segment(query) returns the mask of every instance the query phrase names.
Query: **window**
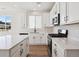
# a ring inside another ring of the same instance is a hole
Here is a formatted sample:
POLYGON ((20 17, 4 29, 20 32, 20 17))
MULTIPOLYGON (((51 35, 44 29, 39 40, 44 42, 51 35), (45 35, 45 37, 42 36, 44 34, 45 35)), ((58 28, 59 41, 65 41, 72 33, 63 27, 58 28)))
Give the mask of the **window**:
POLYGON ((29 28, 41 28, 42 26, 42 20, 41 16, 29 16, 29 28))
POLYGON ((7 30, 9 30, 11 27, 11 16, 0 16, 0 31, 2 31, 6 29, 7 30))

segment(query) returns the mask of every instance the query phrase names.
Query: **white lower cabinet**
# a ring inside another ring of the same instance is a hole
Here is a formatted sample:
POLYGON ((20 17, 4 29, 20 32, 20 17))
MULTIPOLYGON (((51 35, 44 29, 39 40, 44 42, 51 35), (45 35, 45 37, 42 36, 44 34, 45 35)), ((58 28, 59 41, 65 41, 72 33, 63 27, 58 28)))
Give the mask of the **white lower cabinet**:
POLYGON ((0 57, 26 57, 28 55, 29 49, 29 38, 26 38, 11 48, 6 50, 7 49, 0 50, 0 57))
POLYGON ((26 40, 24 40, 24 41, 20 43, 20 51, 19 49, 20 53, 20 56, 23 57, 27 55, 26 52, 27 52, 26 49, 26 40))
POLYGON ((57 50, 56 48, 57 52, 57 57, 63 57, 64 55, 64 49, 60 48, 62 47, 57 46, 57 50))
POLYGON ((28 55, 29 51, 29 36, 26 40, 26 55, 28 55))
POLYGON ((45 34, 37 34, 34 33, 29 35, 30 37, 29 36, 30 45, 47 45, 47 35, 45 34))
POLYGON ((13 57, 20 57, 20 53, 19 50, 13 55, 11 56, 13 57))
POLYGON ((10 56, 13 56, 18 54, 19 56, 19 53, 18 53, 20 49, 20 46, 18 45, 16 46, 11 49, 10 50, 10 56))
POLYGON ((52 43, 52 56, 55 57, 64 57, 65 56, 64 49, 60 46, 62 45, 57 44, 59 43, 53 42, 52 43))
POLYGON ((33 45, 40 44, 40 39, 39 34, 30 34, 29 37, 30 44, 33 45))
POLYGON ((27 52, 28 45, 26 45, 27 39, 24 40, 17 45, 11 49, 10 54, 11 52, 11 57, 26 57, 28 53, 27 54, 28 50, 27 52), (13 53, 13 51, 14 51, 14 52, 13 53))
MULTIPOLYGON (((74 47, 74 43, 73 46, 71 42, 68 43, 66 42, 61 41, 65 39, 61 38, 53 38, 52 41, 52 57, 79 57, 79 48, 77 47, 76 49, 75 45, 76 47, 76 42, 74 47), (70 45, 72 46, 69 46, 70 45), (73 47, 75 48, 72 48, 73 47)), ((73 42, 74 42, 74 41, 73 40, 73 42)), ((78 43, 77 42, 77 44, 78 44, 78 43)))

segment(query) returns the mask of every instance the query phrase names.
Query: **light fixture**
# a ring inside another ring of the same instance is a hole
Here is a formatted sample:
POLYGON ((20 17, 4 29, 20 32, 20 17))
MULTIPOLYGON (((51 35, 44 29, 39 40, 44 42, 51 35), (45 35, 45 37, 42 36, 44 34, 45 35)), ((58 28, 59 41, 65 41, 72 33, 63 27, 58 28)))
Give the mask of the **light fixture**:
POLYGON ((40 7, 41 6, 41 2, 37 2, 38 7, 40 7))
POLYGON ((13 5, 15 7, 18 5, 13 5))
POLYGON ((12 6, 17 7, 17 5, 15 4, 12 6))

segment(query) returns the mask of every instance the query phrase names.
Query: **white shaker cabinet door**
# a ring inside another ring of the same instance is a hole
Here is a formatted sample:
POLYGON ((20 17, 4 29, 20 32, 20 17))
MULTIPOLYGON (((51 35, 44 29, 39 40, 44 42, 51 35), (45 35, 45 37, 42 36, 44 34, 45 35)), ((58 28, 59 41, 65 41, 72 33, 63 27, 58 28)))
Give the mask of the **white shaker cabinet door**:
POLYGON ((31 38, 29 38, 29 44, 32 44, 33 39, 31 38))
POLYGON ((38 38, 40 38, 39 34, 31 34, 29 38, 29 41, 31 45, 39 45, 40 43, 40 39, 38 38))
POLYGON ((60 13, 60 2, 57 2, 57 13, 60 13))
POLYGON ((66 2, 60 2, 60 25, 62 25, 67 24, 68 20, 68 11, 69 13, 68 8, 68 3, 66 2))
POLYGON ((49 13, 44 13, 43 16, 43 21, 42 19, 43 23, 43 27, 50 26, 50 18, 49 13))
POLYGON ((52 14, 52 9, 50 12, 50 18, 49 16, 50 20, 49 21, 50 25, 52 25, 52 17, 53 19, 52 14))
POLYGON ((53 23, 52 20, 55 14, 55 9, 54 11, 55 7, 53 7, 50 12, 50 21, 49 19, 50 26, 54 24, 53 23))
POLYGON ((60 5, 60 25, 62 25, 66 23, 66 2, 61 2, 60 5))
POLYGON ((35 45, 40 45, 40 39, 39 35, 36 35, 35 38, 34 43, 35 41, 35 45))
POLYGON ((20 57, 20 51, 18 51, 11 57, 20 57))
POLYGON ((69 14, 68 15, 68 23, 75 23, 79 22, 79 2, 69 2, 68 5, 69 9, 68 10, 69 14))
POLYGON ((40 43, 41 45, 45 45, 46 43, 46 39, 42 36, 40 39, 40 43))

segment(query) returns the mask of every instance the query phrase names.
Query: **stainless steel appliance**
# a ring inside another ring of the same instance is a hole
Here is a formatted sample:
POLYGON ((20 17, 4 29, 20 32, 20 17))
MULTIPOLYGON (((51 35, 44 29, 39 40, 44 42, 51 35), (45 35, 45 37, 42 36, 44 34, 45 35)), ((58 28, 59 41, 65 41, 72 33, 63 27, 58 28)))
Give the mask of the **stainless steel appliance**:
POLYGON ((59 13, 53 17, 52 21, 53 25, 56 25, 54 26, 59 25, 60 25, 60 13, 59 13))
MULTIPOLYGON (((68 30, 64 29, 58 29, 58 33, 54 33, 48 34, 47 39, 48 37, 48 54, 51 58, 52 56, 52 38, 63 38, 61 37, 66 38, 68 37, 68 30)), ((53 53, 56 57, 57 55, 57 53, 56 44, 54 44, 55 49, 54 47, 54 53, 53 53)))
POLYGON ((67 37, 68 35, 68 30, 66 29, 58 29, 58 33, 59 35, 63 35, 67 37))
POLYGON ((47 36, 48 40, 48 53, 49 57, 52 57, 52 39, 49 35, 47 36))

